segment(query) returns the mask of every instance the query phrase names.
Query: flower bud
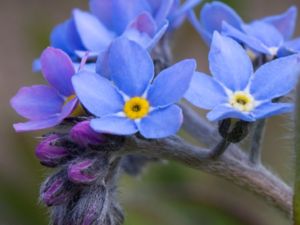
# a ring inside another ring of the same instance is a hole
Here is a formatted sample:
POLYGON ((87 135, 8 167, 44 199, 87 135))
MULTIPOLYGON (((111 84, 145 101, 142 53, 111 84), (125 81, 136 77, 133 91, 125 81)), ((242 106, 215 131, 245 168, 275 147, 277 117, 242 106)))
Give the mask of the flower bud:
POLYGON ((101 158, 95 159, 83 159, 83 160, 72 163, 68 168, 68 177, 70 181, 76 184, 89 184, 93 182, 97 179, 105 176, 107 172, 108 168, 108 160, 105 156, 101 158))
POLYGON ((69 199, 72 194, 72 192, 68 185, 67 181, 64 176, 60 176, 59 174, 56 174, 45 181, 41 188, 40 197, 43 202, 48 206, 59 205, 65 202, 69 199))
POLYGON ((41 164, 42 164, 49 167, 54 167, 61 163, 68 155, 68 151, 66 148, 57 146, 54 145, 55 141, 57 141, 59 137, 57 137, 59 136, 54 134, 49 136, 40 142, 40 143, 37 147, 35 152, 36 156, 41 162, 41 164))
POLYGON ((98 145, 105 142, 105 137, 103 134, 95 132, 90 126, 90 121, 84 121, 77 124, 71 129, 70 134, 71 139, 75 142, 82 147, 87 147, 90 145, 98 145))

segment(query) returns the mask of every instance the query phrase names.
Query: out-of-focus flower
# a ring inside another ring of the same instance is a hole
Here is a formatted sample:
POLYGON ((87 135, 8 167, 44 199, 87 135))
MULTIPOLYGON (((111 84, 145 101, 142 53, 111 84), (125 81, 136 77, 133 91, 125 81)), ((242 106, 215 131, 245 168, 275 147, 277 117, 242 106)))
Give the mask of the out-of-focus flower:
POLYGON ((297 8, 293 6, 283 13, 278 15, 271 16, 256 20, 250 23, 245 23, 234 10, 225 4, 220 2, 211 2, 213 3, 208 3, 202 8, 200 21, 196 18, 195 14, 191 13, 191 21, 194 26, 208 44, 210 43, 214 31, 222 32, 222 34, 233 38, 242 43, 247 47, 256 52, 272 56, 285 56, 290 54, 300 52, 300 39, 291 40, 293 33, 294 35, 297 17, 297 8))
POLYGON ((94 115, 99 118, 91 119, 91 126, 96 132, 120 135, 130 135, 139 131, 145 138, 162 138, 176 133, 180 127, 182 122, 182 113, 180 108, 173 104, 180 100, 188 88, 191 78, 196 68, 196 64, 194 60, 184 60, 161 72, 153 81, 154 75, 154 67, 153 62, 148 52, 138 44, 125 38, 120 38, 113 42, 107 53, 105 58, 103 58, 108 66, 105 70, 106 74, 99 74, 83 71, 74 76, 72 79, 75 91, 82 104, 94 115))
POLYGON ((201 73, 195 73, 192 80, 191 85, 185 96, 191 103, 197 106, 211 111, 207 116, 209 120, 214 121, 229 118, 237 118, 246 121, 251 121, 275 115, 292 111, 294 104, 284 103, 273 103, 272 100, 287 94, 293 89, 296 84, 298 76, 300 72, 300 55, 294 55, 274 60, 262 66, 254 73, 251 61, 241 46, 233 40, 227 37, 223 37, 216 31, 213 37, 209 58, 210 70, 214 77, 201 73))
POLYGON ((82 11, 78 9, 74 10, 71 18, 55 27, 51 35, 51 45, 57 48, 61 48, 73 58, 82 57, 85 51, 90 52, 90 57, 96 57, 98 53, 106 49, 112 41, 118 37, 122 36, 135 41, 146 48, 151 49, 166 32, 169 23, 172 28, 179 26, 185 13, 196 5, 202 0, 188 0, 181 6, 179 0, 90 0, 90 9, 91 13, 82 11))
POLYGON ((65 147, 56 146, 54 145, 56 140, 59 138, 58 135, 52 134, 54 135, 50 135, 40 142, 36 149, 36 155, 43 165, 51 167, 55 166, 61 163, 69 154, 68 149, 64 148, 65 147))
POLYGON ((75 74, 75 70, 71 60, 67 54, 60 50, 49 47, 42 53, 41 60, 42 71, 45 79, 47 80, 50 85, 36 85, 29 87, 23 87, 18 92, 11 100, 11 105, 17 113, 30 120, 27 122, 14 124, 15 130, 19 132, 37 130, 52 127, 59 124, 67 117, 71 115, 77 115, 83 112, 83 110, 80 105, 76 96, 75 95, 71 81, 71 77, 75 74))

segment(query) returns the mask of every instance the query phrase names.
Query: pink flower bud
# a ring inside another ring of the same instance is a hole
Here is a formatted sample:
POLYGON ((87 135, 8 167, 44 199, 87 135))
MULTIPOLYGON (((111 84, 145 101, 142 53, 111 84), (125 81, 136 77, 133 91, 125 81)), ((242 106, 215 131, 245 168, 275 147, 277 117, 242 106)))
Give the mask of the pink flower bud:
POLYGON ((71 164, 68 169, 68 177, 71 182, 78 184, 87 184, 91 183, 97 179, 97 171, 94 164, 95 164, 95 160, 86 159, 86 160, 71 164))
POLYGON ((78 144, 82 147, 86 147, 89 145, 98 145, 105 142, 105 138, 104 134, 98 133, 93 130, 92 129, 90 126, 90 121, 84 121, 77 124, 72 128, 70 132, 70 136, 73 141, 78 144))
POLYGON ((40 142, 40 143, 36 148, 36 152, 35 150, 36 157, 40 160, 42 164, 49 167, 53 167, 58 165, 62 160, 68 156, 68 150, 63 147, 56 146, 54 145, 55 141, 59 139, 58 135, 53 135, 49 136, 40 142))

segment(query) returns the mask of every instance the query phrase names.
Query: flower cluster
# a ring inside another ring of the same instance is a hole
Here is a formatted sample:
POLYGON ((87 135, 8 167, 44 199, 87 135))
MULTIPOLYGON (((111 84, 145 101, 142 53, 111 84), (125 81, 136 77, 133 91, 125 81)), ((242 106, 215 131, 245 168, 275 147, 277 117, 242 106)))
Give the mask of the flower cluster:
POLYGON ((52 207, 52 218, 54 224, 90 225, 95 224, 122 224, 123 215, 115 198, 115 182, 119 168, 134 173, 149 159, 132 155, 121 157, 113 153, 120 149, 127 135, 145 139, 155 139, 164 138, 174 135, 179 131, 184 119, 181 108, 177 105, 183 98, 199 108, 211 110, 206 117, 212 121, 223 121, 227 119, 237 119, 241 121, 252 122, 275 115, 293 111, 293 104, 285 101, 284 97, 293 90, 297 82, 300 69, 299 39, 290 40, 295 28, 297 10, 294 6, 281 15, 264 18, 247 24, 228 6, 219 2, 207 3, 202 8, 200 22, 196 17, 192 9, 202 0, 187 0, 183 3, 177 0, 90 0, 90 12, 74 9, 71 18, 55 27, 51 34, 50 45, 42 54, 35 65, 40 69, 49 85, 37 85, 22 88, 11 100, 11 105, 15 111, 29 121, 13 125, 16 131, 31 131, 55 127, 55 131, 45 135, 36 150, 36 156, 44 166, 57 168, 57 172, 50 176, 43 184, 41 190, 41 200, 47 205, 52 207), (151 54, 153 48, 162 48, 159 42, 171 39, 169 34, 180 26, 187 15, 210 48, 208 60, 212 77, 196 70, 196 61, 192 59, 185 59, 171 66, 165 64, 160 71, 156 71, 156 62, 151 54))

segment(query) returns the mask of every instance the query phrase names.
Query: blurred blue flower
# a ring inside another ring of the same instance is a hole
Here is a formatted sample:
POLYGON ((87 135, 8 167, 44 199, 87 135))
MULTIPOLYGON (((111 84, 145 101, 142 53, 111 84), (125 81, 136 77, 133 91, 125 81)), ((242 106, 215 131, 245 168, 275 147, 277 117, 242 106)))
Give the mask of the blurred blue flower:
POLYGON ((210 44, 212 36, 214 31, 222 32, 222 34, 233 38, 246 46, 255 52, 273 56, 284 56, 299 52, 300 50, 300 38, 293 40, 291 40, 293 33, 294 35, 297 17, 297 8, 293 6, 291 7, 285 12, 279 15, 271 16, 256 20, 248 24, 244 22, 234 10, 225 4, 220 2, 206 3, 201 12, 201 17, 199 22, 194 13, 191 13, 191 22, 207 43, 210 44))
POLYGON ((153 62, 148 52, 141 46, 136 43, 125 38, 121 38, 114 41, 108 51, 106 60, 109 68, 103 71, 107 72, 105 76, 86 71, 82 71, 74 76, 72 80, 75 91, 80 101, 86 108, 91 113, 97 117, 91 120, 91 126, 96 132, 120 135, 130 135, 139 131, 145 138, 162 138, 176 133, 180 128, 182 121, 182 113, 180 108, 174 104, 180 100, 188 88, 191 79, 196 67, 195 60, 184 60, 167 69, 163 70, 154 80, 154 67, 153 62))
POLYGON ((165 33, 170 22, 170 29, 175 28, 181 24, 183 16, 188 10, 198 4, 202 0, 188 0, 181 6, 179 0, 90 0, 90 9, 91 13, 82 11, 78 9, 74 10, 71 18, 55 27, 51 35, 51 46, 62 49, 72 57, 81 57, 87 51, 91 52, 90 56, 97 56, 99 52, 103 51, 116 38, 122 36, 137 42, 146 48, 151 49, 165 33))
POLYGON ((71 78, 75 73, 75 69, 71 60, 67 54, 60 50, 49 47, 41 54, 41 67, 44 77, 50 85, 36 85, 29 87, 23 87, 18 92, 11 100, 11 105, 17 113, 30 120, 27 122, 14 124, 15 130, 19 132, 36 130, 53 127, 63 121, 67 117, 73 113, 76 114, 81 112, 80 105, 76 96, 71 82, 71 78))
POLYGON ((214 77, 198 72, 194 74, 191 85, 185 96, 188 101, 197 106, 204 109, 211 110, 207 116, 209 120, 214 121, 229 118, 237 118, 246 121, 253 121, 278 114, 289 112, 293 110, 293 104, 287 103, 275 103, 271 100, 288 94, 293 89, 296 84, 300 70, 300 56, 299 54, 281 58, 273 61, 262 66, 254 73, 251 61, 242 47, 236 42, 230 38, 221 36, 217 31, 213 36, 211 48, 209 55, 210 70, 214 77))

